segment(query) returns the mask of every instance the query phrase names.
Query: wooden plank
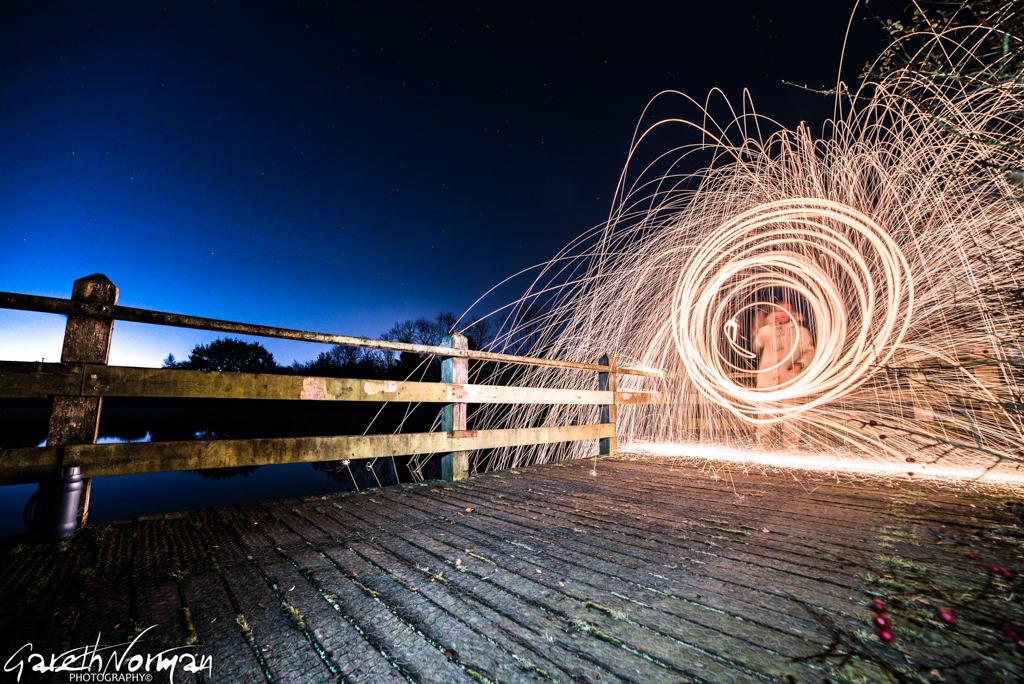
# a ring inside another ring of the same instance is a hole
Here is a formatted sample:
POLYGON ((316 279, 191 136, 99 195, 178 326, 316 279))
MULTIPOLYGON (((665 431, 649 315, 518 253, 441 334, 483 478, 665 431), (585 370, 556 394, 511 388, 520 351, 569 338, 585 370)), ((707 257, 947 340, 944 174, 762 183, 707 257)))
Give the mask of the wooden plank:
POLYGON ((607 437, 601 439, 599 443, 599 454, 605 456, 615 456, 617 452, 617 441, 614 428, 617 420, 616 391, 617 381, 616 365, 613 357, 607 354, 599 359, 599 364, 606 367, 607 372, 599 373, 598 380, 599 390, 607 391, 611 396, 611 401, 601 407, 601 422, 612 426, 611 434, 607 437))
MULTIPOLYGON (((371 380, 268 374, 236 373, 71 364, 45 364, 26 362, 0 362, 0 397, 44 397, 50 395, 182 398, 219 398, 265 400, 302 400, 439 403, 606 404, 612 401, 610 392, 480 385, 371 380)), ((666 403, 660 393, 620 392, 616 401, 620 404, 641 404, 666 403)))
POLYGON ((21 448, 0 450, 0 486, 5 485, 38 483, 50 477, 59 470, 62 460, 63 446, 48 446, 47 447, 21 448))
POLYGON ((498 403, 521 404, 606 404, 612 401, 610 392, 501 386, 483 385, 449 385, 447 389, 449 400, 485 404, 498 403))
POLYGON ((250 399, 261 400, 287 400, 401 402, 448 402, 445 386, 435 383, 412 382, 225 372, 91 366, 86 368, 82 392, 86 395, 109 396, 250 399))
POLYGON ((620 374, 644 377, 660 378, 675 377, 679 377, 674 374, 666 373, 661 371, 636 369, 625 367, 617 367, 616 373, 620 374))
MULTIPOLYGON (((73 391, 66 395, 60 395, 55 398, 47 439, 49 445, 91 443, 95 442, 101 404, 101 397, 82 397, 80 391, 73 391)), ((108 359, 113 320, 109 318, 73 315, 68 317, 61 358, 63 364, 105 364, 108 359)), ((73 298, 85 303, 109 306, 116 302, 118 292, 116 286, 100 274, 74 281, 73 298)))
POLYGON ((81 466, 84 478, 210 468, 252 466, 336 460, 382 458, 423 453, 441 453, 512 446, 608 438, 614 434, 614 425, 607 424, 498 430, 242 440, 133 443, 14 449, 0 451, 0 485, 34 482, 32 478, 59 463, 60 449, 64 449, 64 465, 81 466))
MULTIPOLYGON (((625 392, 617 391, 615 401, 617 405, 665 404, 671 403, 669 395, 662 393, 638 392, 625 392)), ((606 401, 605 403, 611 403, 606 401)))
MULTIPOLYGON (((454 451, 442 456, 442 480, 450 482, 463 480, 469 477, 468 453, 464 451, 454 451)), ((442 409, 442 423, 441 428, 443 432, 465 431, 467 426, 467 406, 464 398, 447 404, 442 409)), ((454 386, 464 386, 468 381, 468 359, 449 357, 442 360, 442 382, 449 383, 449 395, 456 394, 450 391, 454 386)), ((468 339, 461 334, 451 333, 443 338, 443 346, 452 349, 468 349, 468 339)))
MULTIPOLYGON (((212 319, 141 309, 4 292, 0 292, 0 308, 34 311, 67 315, 79 315, 153 324, 254 336, 296 340, 328 344, 442 356, 453 356, 478 360, 579 370, 600 371, 599 365, 503 354, 469 349, 454 351, 440 347, 296 330, 212 319)), ((620 368, 618 372, 651 377, 662 377, 661 372, 620 368)))
POLYGON ((79 365, 55 363, 20 362, 0 362, 0 398, 44 398, 51 395, 78 395, 81 390, 83 367, 79 365))
MULTIPOLYGON (((47 439, 47 444, 52 446, 71 444, 94 444, 97 438, 103 397, 92 397, 56 395, 53 402, 47 439)), ((83 315, 68 315, 60 362, 68 364, 95 364, 106 365, 109 356, 114 320, 106 317, 83 315)), ((73 285, 72 300, 106 309, 115 307, 119 289, 101 273, 76 280, 73 285)), ((91 479, 84 477, 78 503, 78 527, 87 525, 89 502, 91 494, 91 479)), ((54 523, 42 523, 48 511, 41 510, 39 530, 55 530, 54 523)), ((62 469, 60 477, 71 476, 62 469)), ((64 469, 74 464, 62 464, 64 469)), ((44 499, 40 485, 40 499, 44 499)), ((52 534, 42 531, 38 534, 52 534)))
MULTIPOLYGON (((572 390, 484 385, 407 382, 267 374, 229 373, 184 370, 25 362, 0 362, 0 397, 44 397, 50 395, 186 398, 209 398, 393 402, 452 403, 584 404, 599 405, 612 403, 609 391, 572 390)), ((617 405, 668 404, 672 401, 667 394, 654 392, 619 392, 614 400, 617 405)), ((848 401, 903 403, 898 393, 857 391, 843 398, 848 401)))
MULTIPOLYGON (((166 624, 180 635, 182 602, 170 597, 143 623, 134 611, 136 601, 174 572, 200 641, 192 652, 213 658, 214 682, 264 682, 264 662, 276 682, 322 681, 307 663, 332 662, 344 681, 430 681, 415 659, 423 653, 487 680, 544 684, 554 681, 673 683, 692 680, 721 682, 820 681, 823 670, 802 670, 795 657, 826 653, 837 630, 862 630, 874 617, 867 604, 878 594, 930 598, 911 627, 925 635, 914 644, 916 663, 963 663, 960 681, 1011 681, 996 670, 1012 659, 1013 643, 966 612, 957 631, 926 622, 937 601, 917 588, 981 595, 994 562, 1021 576, 1011 517, 997 495, 980 496, 969 484, 946 483, 946 494, 916 483, 847 478, 840 484, 825 474, 743 473, 741 467, 724 463, 725 479, 683 463, 605 460, 591 477, 591 463, 578 461, 518 469, 515 475, 475 478, 461 486, 406 486, 256 506, 207 509, 192 516, 114 526, 104 534, 76 535, 69 547, 4 544, 0 579, 4 643, 33 643, 36 654, 80 647, 98 634, 86 606, 123 607, 102 630, 107 643, 121 643, 130 604, 139 626, 162 625, 144 636, 143 650, 166 624), (910 594, 865 580, 866 573, 894 576, 910 594), (122 560, 121 577, 137 565, 136 583, 118 580, 103 558, 122 560), (964 563, 967 545, 981 548, 988 557, 964 563), (979 652, 991 654, 987 673, 974 662, 979 652), (140 530, 136 554, 131 533, 140 530)), ((1013 587, 1004 583, 980 606, 1009 623, 1024 624, 1019 603, 1002 601, 1013 587)), ((886 681, 875 660, 862 656, 840 674, 862 674, 862 681, 886 681)), ((905 628, 897 638, 918 639, 905 628)))

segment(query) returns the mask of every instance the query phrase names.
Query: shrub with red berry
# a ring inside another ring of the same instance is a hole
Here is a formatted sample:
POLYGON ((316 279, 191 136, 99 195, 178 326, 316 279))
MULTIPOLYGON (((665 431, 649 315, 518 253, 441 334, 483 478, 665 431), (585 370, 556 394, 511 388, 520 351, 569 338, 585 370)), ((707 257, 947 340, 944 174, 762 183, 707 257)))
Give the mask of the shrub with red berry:
POLYGON ((886 553, 863 559, 844 556, 841 562, 861 568, 858 576, 866 581, 867 596, 857 625, 843 627, 819 614, 817 618, 832 640, 824 651, 797 660, 820 661, 839 681, 901 682, 985 682, 1024 681, 1024 587, 1017 587, 1013 566, 1024 543, 1018 544, 1016 537, 988 527, 984 535, 974 535, 974 528, 960 528, 954 534, 946 526, 926 531, 921 520, 906 518, 904 524, 882 528, 886 553), (960 545, 955 562, 947 549, 954 544, 960 545), (924 543, 930 532, 932 544, 924 543))

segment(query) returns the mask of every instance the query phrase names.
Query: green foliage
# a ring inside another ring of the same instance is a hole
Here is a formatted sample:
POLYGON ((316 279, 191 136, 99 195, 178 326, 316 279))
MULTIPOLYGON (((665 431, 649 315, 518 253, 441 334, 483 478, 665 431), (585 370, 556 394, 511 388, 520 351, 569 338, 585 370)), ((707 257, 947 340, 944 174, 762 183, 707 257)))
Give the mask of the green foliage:
POLYGON ((891 90, 899 100, 930 115, 951 133, 1000 151, 1000 161, 989 166, 1016 186, 1024 185, 1024 140, 1020 139, 1019 131, 1024 119, 1024 111, 1014 107, 999 117, 993 117, 980 127, 961 125, 958 108, 949 105, 969 97, 974 102, 995 98, 1006 100, 1024 93, 1024 0, 924 0, 909 5, 903 18, 879 18, 893 41, 873 64, 866 65, 864 76, 891 90), (1009 164, 1003 157, 1008 151, 1014 159, 1009 164))

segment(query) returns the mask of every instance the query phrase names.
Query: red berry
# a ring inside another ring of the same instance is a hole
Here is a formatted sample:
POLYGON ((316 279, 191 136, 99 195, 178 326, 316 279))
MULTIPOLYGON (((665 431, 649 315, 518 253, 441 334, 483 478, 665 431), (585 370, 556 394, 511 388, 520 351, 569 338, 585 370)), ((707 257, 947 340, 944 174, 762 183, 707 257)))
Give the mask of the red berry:
POLYGON ((1008 625, 1004 625, 1002 629, 1006 635, 1012 639, 1017 640, 1018 636, 1014 629, 1008 625))
POLYGON ((871 610, 876 613, 884 613, 886 609, 885 605, 882 601, 878 599, 874 599, 870 606, 871 610))
POLYGON ((875 420, 870 420, 869 422, 869 426, 874 427, 878 424, 877 423, 875 420))
POLYGON ((1002 569, 995 565, 991 565, 993 566, 990 566, 990 571, 995 574, 1002 574, 1002 569))
POLYGON ((991 234, 993 232, 991 228, 987 228, 985 232, 988 234, 991 234))
POLYGON ((915 473, 907 471, 909 472, 907 473, 909 477, 913 477, 914 474, 915 473))
POLYGON ((886 643, 891 643, 895 640, 895 636, 889 629, 883 629, 879 631, 878 635, 881 640, 886 643))
POLYGON ((1014 574, 1010 571, 1006 569, 1002 569, 1001 574, 1007 579, 1012 579, 1013 575, 1014 574))
POLYGON ((874 619, 875 624, 880 628, 884 628, 888 627, 889 623, 888 618, 883 615, 877 614, 874 619))
POLYGON ((953 613, 949 609, 943 608, 939 610, 939 617, 941 620, 943 622, 951 625, 956 623, 956 619, 953 613))
POLYGON ((887 435, 883 434, 880 434, 879 437, 879 439, 884 440, 887 438, 887 435))
POLYGON ((914 463, 916 459, 913 457, 907 457, 906 460, 906 462, 910 463, 914 463))
POLYGON ((966 556, 970 559, 975 559, 976 557, 976 555, 972 552, 967 552, 966 556))

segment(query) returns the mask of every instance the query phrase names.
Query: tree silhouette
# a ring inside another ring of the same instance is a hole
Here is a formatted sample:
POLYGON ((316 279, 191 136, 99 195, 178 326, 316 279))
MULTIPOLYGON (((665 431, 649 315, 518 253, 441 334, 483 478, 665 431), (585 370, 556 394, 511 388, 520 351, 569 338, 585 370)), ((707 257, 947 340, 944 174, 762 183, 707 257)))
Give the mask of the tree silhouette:
POLYGON ((206 345, 196 345, 192 350, 188 360, 176 363, 172 354, 164 361, 163 367, 192 370, 234 372, 266 373, 279 372, 280 369, 271 353, 258 343, 246 342, 232 338, 223 338, 206 345))
POLYGON ((492 332, 490 323, 488 319, 478 317, 474 315, 469 325, 460 332, 467 337, 469 348, 473 350, 482 350, 490 343, 492 332))
POLYGON ((383 355, 373 350, 366 350, 356 347, 336 345, 327 351, 320 353, 316 359, 304 364, 297 362, 291 367, 293 371, 299 374, 334 377, 353 377, 368 378, 377 377, 381 374, 384 364, 383 355))
MULTIPOLYGON (((389 341, 434 346, 440 346, 444 336, 454 328, 457 320, 453 314, 442 312, 433 320, 422 318, 397 323, 388 331, 381 335, 381 339, 389 341)), ((394 352, 383 352, 388 370, 395 368, 403 377, 418 368, 424 359, 424 355, 402 351, 398 356, 396 367, 394 352)), ((425 373, 439 374, 439 359, 433 359, 428 367, 420 369, 425 373)))

